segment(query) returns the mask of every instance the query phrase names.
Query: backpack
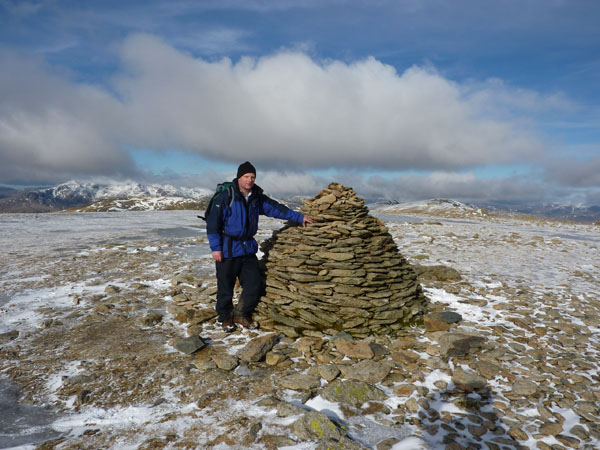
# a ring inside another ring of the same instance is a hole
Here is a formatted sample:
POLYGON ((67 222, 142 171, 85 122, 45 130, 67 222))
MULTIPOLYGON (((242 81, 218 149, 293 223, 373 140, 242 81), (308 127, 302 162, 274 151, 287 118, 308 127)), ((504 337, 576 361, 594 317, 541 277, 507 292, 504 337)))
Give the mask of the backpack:
POLYGON ((229 195, 229 208, 232 204, 234 199, 234 188, 231 182, 218 183, 215 192, 209 201, 204 216, 197 216, 205 221, 206 221, 213 207, 215 201, 218 196, 225 192, 229 195))

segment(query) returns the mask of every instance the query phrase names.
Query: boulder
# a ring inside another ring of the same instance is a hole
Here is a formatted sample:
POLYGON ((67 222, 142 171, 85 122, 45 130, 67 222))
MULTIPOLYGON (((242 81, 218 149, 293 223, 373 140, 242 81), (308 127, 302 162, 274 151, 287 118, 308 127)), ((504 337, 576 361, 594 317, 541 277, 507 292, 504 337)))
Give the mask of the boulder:
POLYGON ((192 354, 206 346, 206 344, 199 335, 195 335, 177 341, 174 345, 176 349, 186 354, 192 354))
POLYGON ((248 362, 257 362, 262 360, 273 347, 278 336, 275 332, 264 336, 260 336, 249 341, 244 348, 238 351, 237 356, 241 359, 248 362))
POLYGON ((387 397, 383 391, 364 382, 344 380, 337 379, 324 387, 321 391, 321 396, 327 400, 340 403, 359 407, 364 403, 370 401, 381 401, 386 399, 387 397))
POLYGON ((448 358, 458 356, 465 356, 481 348, 484 341, 483 337, 458 333, 444 333, 439 337, 438 341, 440 345, 440 356, 443 358, 448 358))
POLYGON ((276 383, 280 386, 288 389, 300 391, 310 391, 319 387, 320 387, 320 378, 316 376, 305 374, 297 373, 277 378, 276 383))

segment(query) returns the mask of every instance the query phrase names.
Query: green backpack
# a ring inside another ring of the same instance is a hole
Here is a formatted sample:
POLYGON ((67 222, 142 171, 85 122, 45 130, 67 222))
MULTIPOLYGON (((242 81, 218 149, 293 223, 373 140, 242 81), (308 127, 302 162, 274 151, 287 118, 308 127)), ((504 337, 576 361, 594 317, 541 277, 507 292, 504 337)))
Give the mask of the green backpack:
POLYGON ((229 208, 232 205, 234 197, 234 188, 232 182, 225 182, 217 184, 215 192, 209 201, 204 216, 197 216, 205 221, 206 221, 213 207, 215 201, 218 196, 225 192, 229 195, 229 208))

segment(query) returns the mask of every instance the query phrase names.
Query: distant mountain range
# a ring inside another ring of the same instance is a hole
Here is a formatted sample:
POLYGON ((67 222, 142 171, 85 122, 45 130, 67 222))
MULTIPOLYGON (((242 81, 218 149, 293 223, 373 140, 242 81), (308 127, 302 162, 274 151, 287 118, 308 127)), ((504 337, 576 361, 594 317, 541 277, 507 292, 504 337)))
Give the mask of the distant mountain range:
POLYGON ((382 201, 369 205, 370 209, 378 211, 382 213, 397 214, 427 214, 451 218, 482 217, 488 215, 488 211, 483 208, 463 203, 455 200, 447 199, 431 199, 431 200, 402 203, 394 201, 382 201))
POLYGON ((138 183, 108 184, 86 183, 71 181, 54 187, 16 190, 8 188, 0 188, 0 212, 7 213, 17 213, 21 212, 30 213, 51 212, 75 209, 97 211, 126 210, 131 209, 198 209, 204 206, 212 194, 208 189, 179 188, 169 185, 146 185, 138 183))
MULTIPOLYGON (((186 209, 203 210, 214 191, 201 188, 182 188, 169 185, 146 185, 134 182, 115 184, 85 183, 71 181, 53 187, 24 189, 20 190, 0 186, 0 213, 38 213, 70 210, 83 212, 96 211, 152 210, 186 209)), ((527 205, 511 205, 503 203, 472 205, 449 199, 432 199, 427 201, 404 203, 387 200, 369 204, 370 208, 384 213, 427 214, 449 217, 482 217, 489 214, 498 215, 526 215, 539 216, 559 220, 591 223, 600 222, 600 206, 582 207, 557 204, 527 205)), ((294 208, 298 208, 302 203, 302 197, 293 197, 279 200, 294 208)))
POLYGON ((491 203, 486 208, 491 212, 501 215, 506 213, 536 216, 540 216, 557 220, 578 222, 587 223, 600 223, 600 206, 596 205, 590 206, 577 206, 554 203, 548 203, 537 205, 511 205, 504 203, 500 204, 496 203, 491 203))
POLYGON ((472 205, 449 199, 429 199, 431 200, 403 203, 391 200, 376 202, 369 207, 383 213, 400 214, 428 214, 451 218, 468 218, 483 217, 488 215, 503 216, 526 216, 541 217, 555 220, 588 223, 600 223, 600 206, 582 207, 555 203, 535 205, 518 205, 502 203, 490 203, 478 205, 472 205))

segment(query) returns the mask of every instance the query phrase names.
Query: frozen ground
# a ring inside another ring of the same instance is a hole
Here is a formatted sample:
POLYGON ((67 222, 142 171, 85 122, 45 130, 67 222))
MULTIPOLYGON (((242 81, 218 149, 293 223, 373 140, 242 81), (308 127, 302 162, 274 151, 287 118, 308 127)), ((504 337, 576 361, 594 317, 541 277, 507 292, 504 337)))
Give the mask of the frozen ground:
MULTIPOLYGON (((177 273, 192 272, 207 293, 212 287, 214 271, 204 236, 203 222, 191 211, 76 214, 0 215, 0 246, 3 252, 0 273, 0 369, 5 377, 0 387, 0 447, 35 448, 35 443, 60 437, 55 448, 80 448, 89 445, 107 448, 239 448, 268 448, 265 440, 246 441, 232 431, 245 423, 260 436, 289 434, 287 427, 295 417, 279 417, 275 407, 259 400, 276 392, 267 386, 277 373, 266 367, 240 367, 231 373, 196 370, 189 357, 175 352, 169 344, 186 331, 168 312, 171 280, 177 273), (217 407, 205 397, 219 383, 227 384, 227 395, 217 407), (156 310, 166 317, 159 327, 139 326, 139 319, 156 310), (73 379, 90 374, 88 394, 73 379), (21 385, 20 403, 15 405, 18 396, 11 378, 21 385)), ((600 229, 596 226, 488 217, 452 218, 396 215, 389 211, 377 213, 386 223, 402 254, 415 264, 449 266, 461 272, 461 282, 422 281, 431 304, 461 313, 461 331, 485 337, 484 353, 474 360, 440 362, 436 335, 415 329, 410 349, 417 357, 410 367, 418 376, 404 374, 378 386, 389 396, 379 411, 350 416, 347 411, 317 395, 308 400, 295 391, 278 392, 289 402, 322 411, 347 427, 349 436, 366 448, 446 448, 451 440, 465 448, 549 448, 553 446, 599 448, 600 356, 599 325, 600 229), (482 363, 493 363, 499 372, 486 378, 492 394, 484 402, 476 392, 460 398, 453 393, 453 372, 459 367, 474 371, 482 363), (515 381, 530 380, 537 384, 535 395, 515 396, 515 381), (376 447, 392 437, 389 447, 376 447), (408 395, 400 388, 411 384, 408 395)), ((240 333, 223 337, 212 323, 206 323, 201 334, 216 347, 223 345, 232 353, 256 334, 240 333)), ((281 222, 264 219, 259 239, 267 238, 281 222)), ((280 446, 291 450, 316 449, 318 442, 308 441, 280 446)), ((312 363, 308 358, 292 358, 299 372, 309 370, 312 363)))

